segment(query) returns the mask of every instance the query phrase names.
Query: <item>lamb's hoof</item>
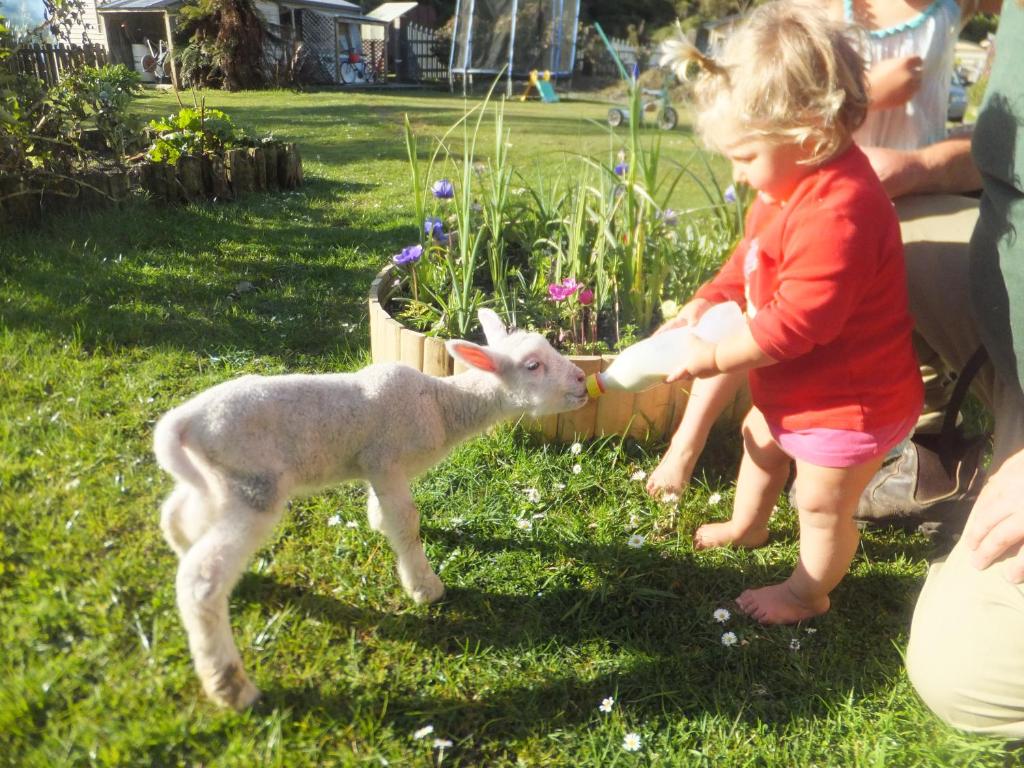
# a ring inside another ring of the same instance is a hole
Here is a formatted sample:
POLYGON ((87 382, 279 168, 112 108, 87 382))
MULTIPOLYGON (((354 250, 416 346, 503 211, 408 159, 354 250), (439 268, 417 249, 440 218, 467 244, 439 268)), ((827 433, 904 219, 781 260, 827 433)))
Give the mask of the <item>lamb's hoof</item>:
POLYGON ((248 678, 240 666, 230 663, 206 688, 207 695, 220 706, 241 711, 249 708, 259 699, 261 692, 248 678))
POLYGON ((411 590, 410 594, 415 603, 420 604, 427 604, 435 602, 441 599, 445 592, 445 587, 442 581, 435 575, 431 574, 430 578, 425 579, 419 584, 411 590))

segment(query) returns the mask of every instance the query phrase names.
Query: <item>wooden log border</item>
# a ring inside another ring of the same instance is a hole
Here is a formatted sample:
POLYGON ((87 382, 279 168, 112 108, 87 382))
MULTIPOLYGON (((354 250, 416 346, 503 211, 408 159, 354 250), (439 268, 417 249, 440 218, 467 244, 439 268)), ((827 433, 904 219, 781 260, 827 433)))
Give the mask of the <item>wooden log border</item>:
POLYGON ((295 144, 268 144, 259 147, 228 150, 221 156, 181 156, 174 165, 146 161, 126 169, 88 169, 79 176, 80 186, 74 181, 63 182, 40 194, 7 196, 23 188, 18 179, 0 179, 0 223, 20 227, 36 224, 45 216, 74 212, 83 212, 118 204, 127 198, 131 188, 141 188, 156 201, 178 203, 209 199, 222 201, 236 199, 254 192, 294 189, 303 184, 301 157, 295 144))
MULTIPOLYGON (((546 442, 565 443, 607 436, 628 436, 638 441, 651 443, 668 441, 679 423, 688 399, 687 388, 679 385, 663 384, 641 393, 615 392, 607 394, 575 411, 537 419, 524 419, 520 424, 546 442)), ((447 376, 465 369, 447 353, 443 340, 404 327, 387 312, 386 305, 397 289, 397 272, 390 264, 377 275, 370 287, 368 302, 372 359, 374 363, 402 362, 435 376, 447 376)), ((606 369, 615 359, 614 355, 592 356, 568 356, 588 374, 606 369)), ((739 423, 749 408, 749 394, 742 392, 722 416, 723 421, 739 423)))

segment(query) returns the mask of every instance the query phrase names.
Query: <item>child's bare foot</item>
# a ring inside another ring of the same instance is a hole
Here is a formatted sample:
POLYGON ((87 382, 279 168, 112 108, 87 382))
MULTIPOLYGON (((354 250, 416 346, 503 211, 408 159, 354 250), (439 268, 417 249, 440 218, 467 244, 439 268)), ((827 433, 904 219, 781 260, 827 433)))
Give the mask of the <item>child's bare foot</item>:
POLYGON ((698 454, 685 449, 674 449, 670 446, 655 469, 650 474, 646 487, 647 492, 653 497, 659 499, 667 494, 681 494, 683 489, 688 485, 697 460, 698 454))
POLYGON ((767 542, 769 535, 767 527, 741 529, 731 520, 723 523, 708 523, 700 526, 694 534, 693 543, 695 549, 700 550, 732 545, 747 548, 757 548, 762 546, 767 542))
POLYGON ((809 602, 798 598, 792 591, 787 582, 745 591, 737 598, 737 604, 743 612, 763 624, 792 624, 827 612, 830 607, 830 600, 827 595, 809 602))

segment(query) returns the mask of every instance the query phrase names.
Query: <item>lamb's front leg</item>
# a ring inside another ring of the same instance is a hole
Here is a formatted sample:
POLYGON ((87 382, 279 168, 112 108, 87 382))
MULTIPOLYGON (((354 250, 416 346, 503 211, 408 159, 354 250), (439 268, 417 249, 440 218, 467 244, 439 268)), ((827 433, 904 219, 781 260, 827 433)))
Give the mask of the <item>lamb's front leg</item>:
POLYGON ((368 498, 368 515, 370 526, 385 535, 396 555, 398 575, 405 591, 416 603, 429 603, 440 599, 444 593, 444 585, 432 569, 425 555, 419 532, 419 514, 409 490, 408 479, 397 474, 372 478, 368 498))

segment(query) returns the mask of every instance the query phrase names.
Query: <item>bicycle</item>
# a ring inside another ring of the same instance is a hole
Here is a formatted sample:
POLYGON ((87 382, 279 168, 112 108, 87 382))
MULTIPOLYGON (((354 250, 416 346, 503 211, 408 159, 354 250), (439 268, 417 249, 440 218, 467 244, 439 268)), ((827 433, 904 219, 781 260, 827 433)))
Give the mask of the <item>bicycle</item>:
POLYGON ((142 66, 144 71, 152 74, 156 77, 158 82, 169 78, 171 74, 171 68, 169 58, 169 49, 166 45, 164 39, 159 39, 157 48, 155 51, 150 39, 146 38, 145 42, 149 50, 149 54, 144 56, 142 60, 142 66))
POLYGON ((367 62, 360 53, 353 51, 347 55, 347 60, 341 63, 341 77, 343 82, 347 84, 362 83, 372 83, 380 81, 382 77, 379 64, 373 62, 368 66, 367 62))

